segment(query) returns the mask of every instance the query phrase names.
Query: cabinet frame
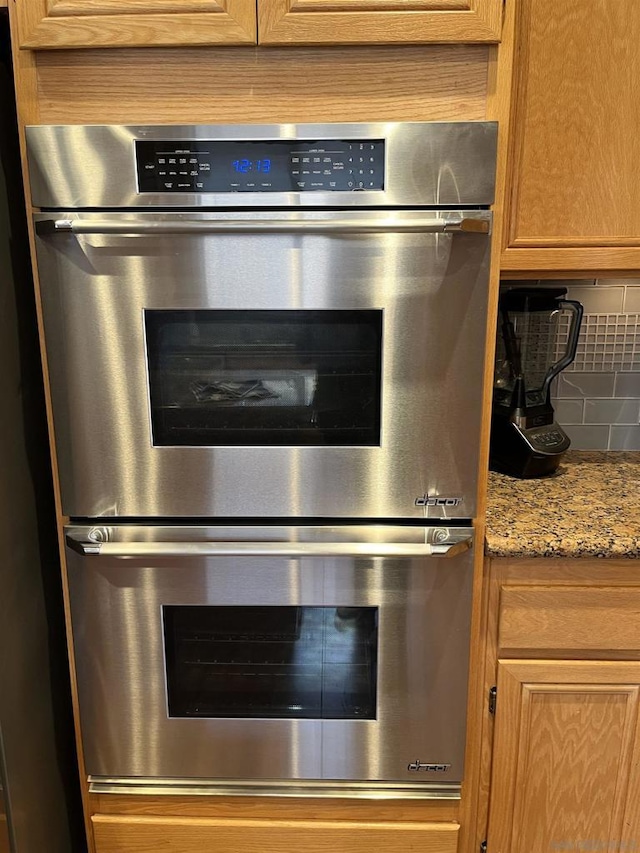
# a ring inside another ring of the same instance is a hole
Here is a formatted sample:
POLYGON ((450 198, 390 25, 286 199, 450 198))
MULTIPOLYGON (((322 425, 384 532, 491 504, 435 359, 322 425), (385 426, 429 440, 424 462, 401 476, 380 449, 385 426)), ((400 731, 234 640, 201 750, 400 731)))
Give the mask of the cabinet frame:
POLYGON ((50 49, 120 47, 234 45, 255 44, 257 39, 256 0, 182 0, 114 0, 18 0, 16 8, 20 48, 33 50, 50 49))

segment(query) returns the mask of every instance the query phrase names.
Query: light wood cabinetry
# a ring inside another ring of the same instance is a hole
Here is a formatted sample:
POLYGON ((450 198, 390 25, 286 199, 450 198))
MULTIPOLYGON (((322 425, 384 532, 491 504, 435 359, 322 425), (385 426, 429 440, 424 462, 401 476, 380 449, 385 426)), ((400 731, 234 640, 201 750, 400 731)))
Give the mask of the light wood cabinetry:
POLYGON ((502 17, 502 0, 258 0, 259 40, 261 44, 348 44, 452 42, 499 42, 502 17))
POLYGON ((432 824, 325 821, 232 820, 189 818, 136 817, 95 815, 92 820, 97 853, 156 853, 161 850, 171 853, 242 853, 249 850, 260 850, 264 853, 281 853, 288 850, 303 850, 307 853, 323 853, 328 849, 338 850, 342 853, 403 853, 408 850, 418 850, 422 853, 456 853, 458 826, 452 823, 432 824))
POLYGON ((498 853, 546 853, 553 850, 585 850, 612 851, 637 849, 640 833, 640 734, 638 726, 640 697, 640 662, 526 661, 502 661, 498 668, 498 696, 488 841, 488 850, 498 853))
POLYGON ((415 800, 343 800, 337 799, 250 797, 164 796, 99 794, 91 796, 91 824, 96 853, 155 853, 161 850, 167 853, 237 853, 258 849, 267 853, 295 850, 318 853, 333 849, 342 853, 405 853, 410 850, 425 853, 456 853, 460 828, 457 801, 415 800))
POLYGON ((502 19, 502 0, 20 0, 17 9, 20 47, 33 50, 75 48, 260 44, 269 45, 407 44, 463 42, 486 43, 499 42, 502 19))
POLYGON ((487 841, 490 853, 547 853, 554 850, 624 851, 640 848, 640 576, 637 561, 575 559, 491 560, 489 606, 491 616, 488 669, 496 677, 497 697, 493 738, 487 841))
MULTIPOLYGON (((526 0, 515 0, 515 14, 505 36, 508 43, 514 40, 505 228, 501 266, 504 276, 525 271, 553 277, 570 272, 640 270, 640 185, 637 179, 640 145, 637 82, 640 78, 640 4, 635 0, 526 0)), ((510 62, 509 50, 503 53, 504 62, 510 62)))
POLYGON ((257 36, 255 0, 142 0, 20 0, 16 5, 20 47, 35 50, 68 48, 125 47, 171 45, 228 45, 255 44, 257 36))
POLYGON ((502 589, 498 643, 502 656, 539 654, 569 657, 576 653, 581 655, 629 653, 640 657, 640 587, 583 587, 570 585, 558 588, 553 586, 509 586, 502 589))

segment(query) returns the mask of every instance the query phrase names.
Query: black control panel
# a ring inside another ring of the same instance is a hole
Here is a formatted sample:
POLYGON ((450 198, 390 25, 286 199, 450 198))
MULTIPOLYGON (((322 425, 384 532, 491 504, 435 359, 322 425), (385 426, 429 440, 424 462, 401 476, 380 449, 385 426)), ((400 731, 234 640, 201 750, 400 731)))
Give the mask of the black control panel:
POLYGON ((314 192, 339 192, 384 190, 385 140, 259 141, 135 141, 139 193, 314 192))
POLYGON ((565 432, 555 422, 544 427, 531 430, 525 430, 525 434, 533 449, 543 452, 558 452, 566 450, 570 444, 570 442, 565 432))

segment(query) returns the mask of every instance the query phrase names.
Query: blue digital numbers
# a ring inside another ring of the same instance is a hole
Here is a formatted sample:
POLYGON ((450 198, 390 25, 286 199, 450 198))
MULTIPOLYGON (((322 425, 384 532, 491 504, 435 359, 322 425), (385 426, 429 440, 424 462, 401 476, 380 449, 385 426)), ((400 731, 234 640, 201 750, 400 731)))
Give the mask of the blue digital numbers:
POLYGON ((238 173, 247 173, 254 171, 266 174, 271 171, 271 159, 264 159, 253 161, 246 158, 234 160, 232 164, 234 171, 238 173))

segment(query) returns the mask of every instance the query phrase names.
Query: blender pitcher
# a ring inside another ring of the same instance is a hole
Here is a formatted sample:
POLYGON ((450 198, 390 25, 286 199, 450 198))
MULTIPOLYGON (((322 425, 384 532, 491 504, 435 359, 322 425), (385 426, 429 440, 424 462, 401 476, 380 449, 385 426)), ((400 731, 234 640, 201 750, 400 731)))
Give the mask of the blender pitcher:
POLYGON ((514 288, 501 293, 499 304, 499 326, 496 353, 491 435, 490 466, 494 470, 522 478, 542 477, 555 471, 563 454, 570 445, 570 439, 555 420, 551 399, 551 381, 575 359, 583 309, 579 302, 565 299, 567 288, 514 288))

